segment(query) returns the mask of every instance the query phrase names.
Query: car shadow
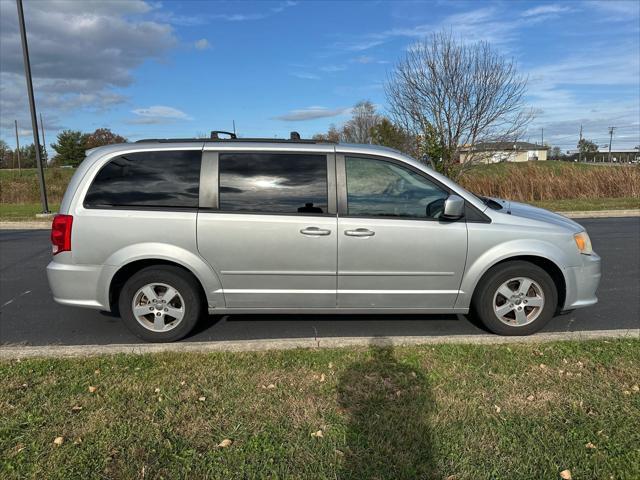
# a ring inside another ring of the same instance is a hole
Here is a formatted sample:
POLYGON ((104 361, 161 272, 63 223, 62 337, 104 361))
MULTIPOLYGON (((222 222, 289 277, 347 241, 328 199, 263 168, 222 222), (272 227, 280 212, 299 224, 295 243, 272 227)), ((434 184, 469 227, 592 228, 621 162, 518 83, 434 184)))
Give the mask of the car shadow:
POLYGON ((274 339, 291 338, 332 338, 336 337, 419 336, 473 335, 487 333, 483 326, 475 325, 462 315, 446 314, 357 314, 237 314, 233 315, 211 315, 203 317, 195 329, 185 340, 190 341, 274 339))

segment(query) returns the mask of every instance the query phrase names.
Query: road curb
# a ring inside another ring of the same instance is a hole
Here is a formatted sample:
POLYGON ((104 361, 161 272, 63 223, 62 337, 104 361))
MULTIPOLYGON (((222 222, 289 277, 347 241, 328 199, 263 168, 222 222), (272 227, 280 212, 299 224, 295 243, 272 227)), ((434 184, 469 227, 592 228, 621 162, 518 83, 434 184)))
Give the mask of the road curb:
POLYGON ((569 218, 579 219, 582 218, 613 218, 636 217, 640 216, 640 209, 628 209, 624 210, 613 210, 591 211, 575 211, 555 212, 569 218))
POLYGON ((623 330, 610 330, 542 333, 526 337, 503 337, 491 334, 439 336, 391 336, 359 337, 301 338, 196 342, 181 342, 166 344, 153 344, 149 343, 137 344, 85 345, 70 346, 58 345, 41 346, 5 345, 0 347, 0 360, 5 360, 44 357, 72 357, 119 354, 144 354, 165 352, 184 353, 241 352, 299 349, 338 348, 364 346, 400 346, 434 344, 477 344, 481 345, 498 344, 528 344, 545 343, 558 341, 626 338, 635 339, 640 338, 640 329, 627 329, 623 330))
POLYGON ((0 230, 49 230, 51 227, 51 222, 37 221, 2 221, 0 224, 0 230))
MULTIPOLYGON (((607 217, 612 218, 635 217, 640 216, 640 209, 628 209, 624 210, 613 210, 591 211, 575 211, 555 212, 569 218, 574 218, 578 219, 583 218, 602 218, 607 217)), ((37 221, 0 221, 0 230, 37 230, 41 229, 45 230, 49 230, 51 226, 51 222, 37 221)))

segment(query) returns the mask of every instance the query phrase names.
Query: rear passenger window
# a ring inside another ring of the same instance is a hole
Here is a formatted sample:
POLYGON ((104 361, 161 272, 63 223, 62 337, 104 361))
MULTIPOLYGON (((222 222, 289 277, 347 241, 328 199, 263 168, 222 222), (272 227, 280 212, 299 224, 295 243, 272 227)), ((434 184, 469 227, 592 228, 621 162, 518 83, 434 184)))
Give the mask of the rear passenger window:
POLYGON ((320 214, 327 213, 328 198, 327 187, 327 161, 325 155, 309 154, 264 154, 242 153, 226 153, 219 155, 219 208, 223 211, 238 211, 264 213, 303 214, 320 214))
POLYGON ((84 205, 89 208, 127 207, 198 208, 200 166, 201 162, 201 151, 155 151, 131 153, 114 158, 97 174, 85 198, 84 205))

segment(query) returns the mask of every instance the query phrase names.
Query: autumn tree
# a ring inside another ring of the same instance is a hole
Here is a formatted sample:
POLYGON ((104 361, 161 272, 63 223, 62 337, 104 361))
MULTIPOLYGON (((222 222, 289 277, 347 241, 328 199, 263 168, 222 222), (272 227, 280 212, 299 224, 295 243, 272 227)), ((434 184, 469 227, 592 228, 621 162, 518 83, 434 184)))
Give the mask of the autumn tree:
POLYGON ((389 108, 393 121, 411 134, 421 138, 425 150, 440 155, 436 158, 430 156, 433 166, 443 173, 454 177, 472 165, 480 162, 484 153, 475 146, 482 142, 513 141, 520 137, 533 117, 531 110, 525 108, 526 78, 518 74, 515 63, 496 52, 487 42, 466 43, 456 40, 450 32, 439 32, 434 34, 413 46, 398 64, 385 85, 389 108), (462 148, 467 152, 468 161, 457 167, 462 148))
POLYGON ((106 145, 112 144, 123 143, 128 142, 126 138, 120 135, 113 133, 110 129, 106 128, 98 128, 92 133, 86 135, 85 145, 85 149, 90 149, 106 145))
POLYGON ((313 135, 312 139, 318 141, 326 141, 336 143, 340 142, 341 138, 340 130, 339 132, 335 125, 336 124, 331 124, 327 133, 320 133, 313 135))

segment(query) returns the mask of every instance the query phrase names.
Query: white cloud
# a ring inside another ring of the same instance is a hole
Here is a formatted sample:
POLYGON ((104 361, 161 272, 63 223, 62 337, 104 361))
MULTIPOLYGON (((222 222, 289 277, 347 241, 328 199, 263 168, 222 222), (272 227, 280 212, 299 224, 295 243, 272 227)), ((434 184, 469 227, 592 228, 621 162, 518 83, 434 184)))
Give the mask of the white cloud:
POLYGON ((589 0, 585 5, 589 8, 598 10, 606 16, 603 20, 612 21, 630 21, 637 22, 637 20, 640 15, 640 3, 636 0, 589 0))
POLYGON ((388 64, 389 62, 385 60, 379 60, 371 56, 366 55, 362 55, 355 58, 351 60, 351 61, 355 63, 366 64, 388 64))
POLYGON ((584 127, 583 135, 599 143, 607 140, 609 126, 623 126, 614 139, 614 145, 620 148, 632 147, 640 142, 640 129, 636 126, 640 115, 640 98, 637 94, 637 87, 640 83, 640 61, 637 55, 637 48, 630 45, 620 49, 623 53, 606 55, 596 49, 589 51, 529 70, 529 80, 528 97, 529 104, 540 112, 532 126, 534 138, 539 138, 540 128, 545 127, 545 140, 563 147, 572 148, 576 142, 580 124, 584 127), (580 91, 587 87, 594 93, 580 95, 580 91), (616 100, 611 100, 610 91, 616 91, 616 100))
POLYGON ((275 117, 275 119, 285 121, 302 121, 313 120, 323 118, 328 118, 337 116, 347 114, 351 111, 351 108, 342 108, 330 109, 320 106, 313 106, 303 109, 292 110, 285 114, 275 117))
POLYGON ((320 67, 320 70, 324 72, 333 73, 346 70, 348 68, 344 65, 326 65, 320 67))
MULTIPOLYGON (((147 60, 162 58, 168 50, 177 44, 171 25, 141 19, 140 15, 145 15, 153 10, 153 6, 143 1, 134 0, 125 2, 78 2, 74 1, 26 2, 24 5, 37 106, 47 118, 48 128, 62 127, 59 118, 70 111, 81 109, 99 111, 123 102, 127 98, 113 89, 126 86, 133 82, 133 70, 147 60)), ((22 126, 30 124, 25 90, 24 71, 15 3, 2 1, 0 7, 0 127, 10 131, 16 118, 22 126)))
POLYGON ((571 9, 569 6, 556 4, 547 4, 531 8, 522 12, 521 16, 526 17, 532 17, 542 15, 548 15, 561 13, 570 11, 571 9))
POLYGON ((212 48, 210 43, 205 37, 194 42, 194 47, 199 50, 204 50, 212 48))
POLYGON ((154 124, 171 123, 182 120, 192 120, 192 118, 184 112, 178 109, 172 107, 159 105, 142 108, 132 110, 132 112, 139 117, 128 121, 128 123, 137 124, 154 124))
POLYGON ((318 80, 321 78, 317 75, 312 73, 306 72, 292 72, 291 75, 295 77, 300 79, 311 80, 318 80))
POLYGON ((154 18, 158 21, 167 22, 173 25, 184 26, 193 26, 204 25, 217 20, 228 22, 241 22, 262 20, 282 12, 291 7, 296 6, 298 2, 294 1, 285 1, 267 10, 247 13, 221 13, 211 14, 203 13, 195 15, 180 15, 170 11, 163 11, 155 13, 154 18))

